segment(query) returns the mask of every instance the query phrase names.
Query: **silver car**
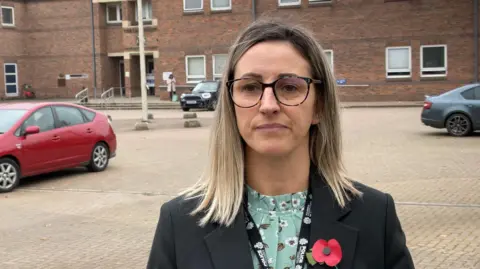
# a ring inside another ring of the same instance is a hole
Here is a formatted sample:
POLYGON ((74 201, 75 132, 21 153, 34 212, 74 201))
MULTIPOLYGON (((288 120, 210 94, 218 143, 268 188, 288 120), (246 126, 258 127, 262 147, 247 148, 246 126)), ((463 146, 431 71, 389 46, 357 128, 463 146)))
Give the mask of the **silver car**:
POLYGON ((454 136, 465 136, 469 135, 475 131, 480 129, 480 83, 475 83, 462 86, 436 96, 426 96, 421 116, 421 121, 426 125, 434 128, 447 129, 448 133, 454 136))

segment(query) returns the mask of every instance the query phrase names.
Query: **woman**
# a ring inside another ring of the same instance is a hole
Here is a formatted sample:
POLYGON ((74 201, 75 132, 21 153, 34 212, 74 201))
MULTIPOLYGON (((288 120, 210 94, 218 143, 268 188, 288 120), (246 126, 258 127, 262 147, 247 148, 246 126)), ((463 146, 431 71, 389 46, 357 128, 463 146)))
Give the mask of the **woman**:
POLYGON ((170 99, 172 102, 173 95, 176 94, 176 80, 173 75, 174 74, 170 74, 167 80, 167 90, 169 93, 170 99))
POLYGON ((391 196, 349 179, 343 174, 339 109, 334 79, 326 57, 313 35, 300 27, 259 20, 242 32, 231 49, 223 81, 227 81, 222 89, 210 141, 210 156, 206 172, 199 182, 176 198, 163 204, 147 267, 151 269, 238 269, 269 268, 408 269, 415 268, 391 196))

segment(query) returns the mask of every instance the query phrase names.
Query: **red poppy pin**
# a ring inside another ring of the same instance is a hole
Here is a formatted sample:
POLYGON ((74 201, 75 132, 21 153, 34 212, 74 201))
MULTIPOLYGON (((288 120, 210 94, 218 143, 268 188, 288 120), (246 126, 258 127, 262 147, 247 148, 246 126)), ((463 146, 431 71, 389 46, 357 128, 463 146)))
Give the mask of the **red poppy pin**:
POLYGON ((336 239, 332 239, 327 241, 323 239, 319 239, 321 240, 316 241, 312 248, 306 255, 308 261, 312 266, 318 263, 321 264, 325 264, 331 267, 337 268, 337 266, 340 262, 342 258, 342 252, 341 247, 339 243, 336 239))

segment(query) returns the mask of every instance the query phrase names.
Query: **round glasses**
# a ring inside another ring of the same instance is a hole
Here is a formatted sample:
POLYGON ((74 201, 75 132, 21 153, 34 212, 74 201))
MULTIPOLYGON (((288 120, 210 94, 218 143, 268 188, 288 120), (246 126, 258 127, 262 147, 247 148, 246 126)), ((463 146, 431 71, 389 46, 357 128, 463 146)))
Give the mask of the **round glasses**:
POLYGON ((286 77, 282 77, 270 83, 263 83, 253 78, 242 78, 228 81, 226 85, 229 90, 232 99, 235 105, 245 108, 249 108, 258 104, 262 97, 266 87, 272 87, 276 100, 280 103, 287 106, 297 106, 303 103, 307 99, 310 88, 310 84, 314 83, 317 84, 322 83, 322 81, 305 77, 293 76, 288 76, 286 77))

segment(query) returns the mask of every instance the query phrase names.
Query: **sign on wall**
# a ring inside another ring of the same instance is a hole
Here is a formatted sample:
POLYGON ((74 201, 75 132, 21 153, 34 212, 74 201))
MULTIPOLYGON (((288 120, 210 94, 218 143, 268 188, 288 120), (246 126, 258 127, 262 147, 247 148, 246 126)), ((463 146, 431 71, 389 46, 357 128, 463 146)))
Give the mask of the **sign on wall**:
POLYGON ((168 79, 169 75, 173 73, 171 72, 163 72, 163 76, 162 77, 164 81, 168 79))

